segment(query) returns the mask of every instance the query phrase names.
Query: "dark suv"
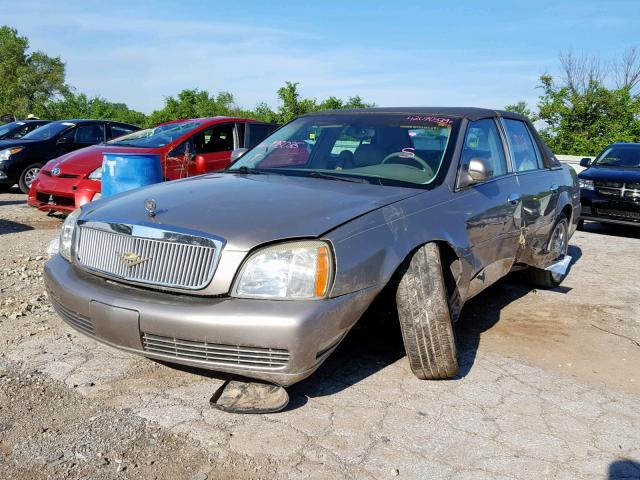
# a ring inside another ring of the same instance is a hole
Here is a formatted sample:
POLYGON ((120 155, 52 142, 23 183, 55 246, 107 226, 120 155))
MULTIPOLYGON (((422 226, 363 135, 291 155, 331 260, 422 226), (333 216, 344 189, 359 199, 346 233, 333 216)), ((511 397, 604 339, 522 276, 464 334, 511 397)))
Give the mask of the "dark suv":
POLYGON ((31 184, 39 172, 41 167, 50 160, 62 155, 81 148, 101 143, 110 139, 139 130, 139 127, 124 123, 99 120, 65 120, 51 122, 29 133, 17 140, 0 141, 0 189, 8 189, 17 182, 23 193, 28 193, 31 184))
POLYGON ((592 162, 587 158, 581 160, 581 166, 588 167, 579 174, 582 210, 581 221, 586 220, 609 223, 640 226, 640 143, 617 143, 607 146, 592 162))
POLYGON ((32 131, 51 122, 48 120, 18 120, 0 126, 0 140, 5 140, 20 139, 32 131))

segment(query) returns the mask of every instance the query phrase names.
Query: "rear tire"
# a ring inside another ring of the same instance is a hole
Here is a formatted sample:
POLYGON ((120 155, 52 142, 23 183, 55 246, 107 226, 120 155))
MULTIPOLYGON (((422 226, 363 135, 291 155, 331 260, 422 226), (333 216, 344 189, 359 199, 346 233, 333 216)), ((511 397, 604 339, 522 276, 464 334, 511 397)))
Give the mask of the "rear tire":
POLYGON ((398 313, 405 347, 411 369, 415 376, 421 379, 443 379, 453 377, 458 371, 455 340, 442 269, 439 247, 436 243, 428 243, 416 251, 401 272, 401 277, 396 294, 398 313))
MULTIPOLYGON (((567 254, 568 246, 568 221, 565 215, 561 215, 556 222, 552 230, 547 249, 558 254, 558 258, 562 258, 567 254)), ((524 272, 529 283, 542 288, 553 288, 559 285, 566 277, 566 273, 562 275, 546 270, 533 267, 530 267, 524 272)))
POLYGON ((20 189, 23 193, 28 194, 32 183, 35 179, 39 173, 43 165, 40 163, 33 163, 25 168, 21 173, 19 179, 18 184, 20 189))
POLYGON ((579 231, 583 231, 584 229, 584 220, 579 220, 577 224, 577 230, 579 231))

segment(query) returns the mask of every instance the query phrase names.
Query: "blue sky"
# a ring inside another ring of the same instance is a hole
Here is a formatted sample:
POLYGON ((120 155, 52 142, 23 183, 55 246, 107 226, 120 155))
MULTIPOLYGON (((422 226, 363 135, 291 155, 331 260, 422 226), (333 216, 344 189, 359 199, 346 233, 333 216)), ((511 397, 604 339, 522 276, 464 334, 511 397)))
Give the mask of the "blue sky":
POLYGON ((382 106, 466 105, 498 108, 521 99, 535 104, 539 91, 536 87, 540 73, 558 74, 558 52, 570 49, 577 53, 600 54, 605 61, 620 53, 627 47, 640 44, 640 0, 616 1, 493 1, 483 0, 451 2, 334 0, 312 1, 193 1, 165 2, 160 0, 81 2, 0 0, 0 24, 8 24, 30 39, 32 47, 63 58, 67 65, 67 80, 80 91, 118 101, 145 112, 161 107, 163 98, 187 87, 232 92, 240 106, 251 107, 263 100, 276 107, 276 91, 286 80, 299 82, 303 95, 323 99, 331 95, 345 98, 357 94, 382 106))

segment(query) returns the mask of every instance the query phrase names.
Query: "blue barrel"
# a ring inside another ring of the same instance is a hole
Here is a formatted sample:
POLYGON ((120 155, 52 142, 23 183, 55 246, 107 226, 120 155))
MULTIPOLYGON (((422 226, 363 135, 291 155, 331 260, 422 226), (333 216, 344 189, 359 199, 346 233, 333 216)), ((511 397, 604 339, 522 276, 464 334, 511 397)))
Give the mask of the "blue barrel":
POLYGON ((160 155, 156 154, 130 154, 104 153, 103 158, 101 184, 101 196, 105 197, 148 185, 162 182, 163 179, 160 155))

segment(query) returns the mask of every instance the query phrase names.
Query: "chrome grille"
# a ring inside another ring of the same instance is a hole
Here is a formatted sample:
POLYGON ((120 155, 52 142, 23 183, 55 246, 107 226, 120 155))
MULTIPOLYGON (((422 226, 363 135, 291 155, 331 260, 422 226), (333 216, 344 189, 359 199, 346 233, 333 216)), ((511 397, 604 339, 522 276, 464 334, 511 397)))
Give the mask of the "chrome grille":
POLYGON ((94 328, 90 318, 72 311, 61 305, 59 301, 53 297, 50 297, 50 301, 55 310, 64 321, 74 328, 87 335, 91 336, 95 336, 94 328))
POLYGON ((640 220, 640 212, 627 211, 607 209, 597 208, 596 213, 601 215, 624 218, 635 220, 640 220))
POLYGON ((256 347, 226 345, 187 340, 144 333, 143 338, 143 349, 147 352, 171 356, 188 360, 200 361, 212 364, 263 369, 280 369, 287 366, 289 359, 289 354, 288 350, 256 347))
POLYGON ((76 256, 80 265, 95 272, 136 283, 155 285, 183 289, 200 289, 206 287, 211 280, 215 266, 216 248, 212 246, 176 241, 136 236, 84 226, 80 226, 77 233, 76 256), (140 262, 135 265, 126 264, 122 256, 127 254, 136 254, 140 262))
POLYGON ((636 183, 627 183, 604 181, 595 181, 595 188, 601 195, 611 197, 619 197, 636 200, 640 200, 640 184, 636 183))

